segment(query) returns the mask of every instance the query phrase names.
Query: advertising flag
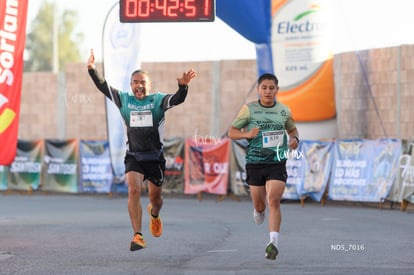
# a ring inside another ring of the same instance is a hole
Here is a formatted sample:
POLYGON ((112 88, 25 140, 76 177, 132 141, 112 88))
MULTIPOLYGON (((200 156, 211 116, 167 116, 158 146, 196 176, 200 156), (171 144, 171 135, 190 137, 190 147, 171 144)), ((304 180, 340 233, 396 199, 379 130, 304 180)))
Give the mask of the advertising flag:
POLYGON ((15 157, 17 149, 18 123, 20 108, 20 99, 22 82, 23 64, 23 54, 25 46, 27 8, 28 4, 27 0, 16 1, 6 0, 0 1, 0 165, 10 165, 15 157))
MULTIPOLYGON (((130 76, 132 72, 140 67, 140 24, 135 24, 121 23, 119 19, 119 5, 117 2, 109 12, 104 25, 103 40, 103 56, 104 74, 108 84, 120 90, 126 91, 130 91, 130 76)), ((115 183, 123 183, 125 170, 124 162, 124 158, 126 150, 126 137, 124 133, 124 124, 118 109, 112 101, 107 98, 106 103, 109 148, 115 183)))

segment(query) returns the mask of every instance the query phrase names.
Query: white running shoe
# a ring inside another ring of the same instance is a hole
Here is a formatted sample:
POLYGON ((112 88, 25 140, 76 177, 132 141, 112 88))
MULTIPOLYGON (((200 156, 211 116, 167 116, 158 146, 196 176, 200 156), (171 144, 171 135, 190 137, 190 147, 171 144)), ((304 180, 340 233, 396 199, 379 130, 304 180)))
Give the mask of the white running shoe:
POLYGON ((254 209, 253 214, 254 219, 255 223, 259 225, 262 224, 265 218, 265 211, 264 211, 261 213, 256 211, 256 209, 254 209))

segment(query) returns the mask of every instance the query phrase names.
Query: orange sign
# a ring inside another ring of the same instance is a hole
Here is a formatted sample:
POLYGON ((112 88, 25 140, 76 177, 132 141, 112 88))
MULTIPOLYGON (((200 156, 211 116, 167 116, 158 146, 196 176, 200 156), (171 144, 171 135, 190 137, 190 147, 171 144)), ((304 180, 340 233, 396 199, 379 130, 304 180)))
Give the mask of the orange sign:
POLYGON ((296 121, 301 122, 319 121, 333 118, 336 114, 334 88, 332 42, 331 0, 308 1, 294 0, 272 0, 272 54, 275 73, 279 79, 280 88, 277 99, 290 107, 296 121))

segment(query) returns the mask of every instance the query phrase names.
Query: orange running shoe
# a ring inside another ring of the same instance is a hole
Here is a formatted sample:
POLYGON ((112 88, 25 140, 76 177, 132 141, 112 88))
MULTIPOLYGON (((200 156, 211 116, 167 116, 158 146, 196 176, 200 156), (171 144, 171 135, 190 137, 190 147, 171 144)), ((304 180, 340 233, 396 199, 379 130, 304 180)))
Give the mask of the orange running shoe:
POLYGON ((135 234, 131 242, 130 247, 130 251, 134 251, 139 250, 146 247, 146 243, 142 235, 138 234, 135 234))
POLYGON ((150 216, 150 220, 149 229, 151 233, 154 237, 159 237, 162 235, 163 227, 162 221, 160 217, 154 218, 152 215, 152 205, 148 203, 147 210, 150 216))

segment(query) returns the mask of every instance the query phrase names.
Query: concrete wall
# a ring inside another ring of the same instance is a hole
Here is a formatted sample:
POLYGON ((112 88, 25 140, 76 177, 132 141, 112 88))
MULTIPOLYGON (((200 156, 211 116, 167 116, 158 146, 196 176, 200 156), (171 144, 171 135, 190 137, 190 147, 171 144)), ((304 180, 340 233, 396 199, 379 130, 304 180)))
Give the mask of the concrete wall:
MULTIPOLYGON (((312 138, 365 138, 372 139, 386 137, 409 139, 414 136, 414 63, 414 45, 404 46, 340 54, 335 56, 334 72, 338 114, 335 120, 328 122, 298 124, 308 132, 312 132, 312 138), (336 136, 328 136, 322 129, 327 125, 335 130, 336 136)), ((243 103, 256 99, 256 91, 252 89, 257 78, 256 60, 226 60, 222 61, 166 63, 143 63, 142 68, 150 71, 154 89, 170 93, 177 91, 176 79, 183 71, 194 67, 198 75, 191 84, 188 97, 185 103, 172 109, 167 112, 166 137, 179 136, 183 137, 202 136, 220 136, 225 133, 234 117, 243 103)), ((88 75, 85 64, 72 64, 67 66, 65 72, 57 75, 52 73, 24 73, 23 80, 19 133, 19 139, 69 138, 92 139, 107 139, 107 132, 104 97, 95 87, 88 75)), ((129 78, 130 72, 124 72, 129 78)))
POLYGON ((386 137, 391 137, 407 139, 412 138, 414 134, 414 111, 412 107, 414 103, 414 45, 404 45, 398 47, 375 49, 343 54, 335 56, 335 80, 338 114, 337 118, 339 138, 366 138, 370 139, 386 137))

